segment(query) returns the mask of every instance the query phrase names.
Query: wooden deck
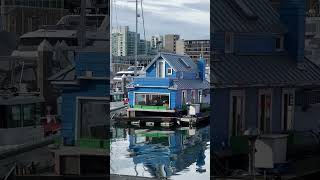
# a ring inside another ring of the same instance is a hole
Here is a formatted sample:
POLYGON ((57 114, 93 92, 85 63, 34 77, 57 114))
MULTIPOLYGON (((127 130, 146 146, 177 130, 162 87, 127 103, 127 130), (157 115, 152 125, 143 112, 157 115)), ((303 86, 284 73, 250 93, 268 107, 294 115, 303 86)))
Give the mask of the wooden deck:
POLYGON ((147 116, 143 117, 121 117, 115 118, 115 120, 116 124, 125 125, 131 125, 141 127, 139 126, 157 127, 169 127, 177 125, 177 118, 173 117, 162 117, 150 116, 147 116))
POLYGON ((110 179, 115 180, 150 180, 157 179, 159 178, 144 177, 131 176, 121 175, 110 175, 110 179))

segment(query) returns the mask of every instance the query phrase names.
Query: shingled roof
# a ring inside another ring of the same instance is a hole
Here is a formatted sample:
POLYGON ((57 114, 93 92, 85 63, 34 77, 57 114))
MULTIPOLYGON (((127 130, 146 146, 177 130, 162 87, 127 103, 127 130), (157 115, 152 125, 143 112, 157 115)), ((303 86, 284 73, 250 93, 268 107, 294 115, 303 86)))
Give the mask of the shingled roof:
POLYGON ((190 89, 192 90, 196 88, 199 89, 209 89, 210 87, 210 83, 206 80, 203 81, 199 79, 191 80, 187 79, 189 80, 183 79, 175 79, 177 80, 173 80, 173 86, 170 88, 183 89, 190 89))
POLYGON ((213 26, 213 30, 219 32, 219 31, 226 32, 263 32, 282 33, 287 31, 286 26, 282 23, 281 23, 279 14, 273 9, 269 1, 270 0, 214 0, 211 4, 211 22, 213 26))
POLYGON ((316 85, 320 85, 320 67, 316 65, 308 59, 305 59, 304 68, 298 68, 297 64, 290 56, 286 55, 242 55, 226 54, 224 55, 216 55, 216 61, 211 62, 211 84, 215 87, 229 87, 240 86, 244 87, 251 86, 293 86, 316 85))
POLYGON ((162 58, 177 72, 198 72, 198 68, 197 65, 189 56, 185 55, 181 55, 169 53, 164 53, 162 52, 152 60, 146 68, 146 70, 151 67, 152 64, 160 58, 162 58))

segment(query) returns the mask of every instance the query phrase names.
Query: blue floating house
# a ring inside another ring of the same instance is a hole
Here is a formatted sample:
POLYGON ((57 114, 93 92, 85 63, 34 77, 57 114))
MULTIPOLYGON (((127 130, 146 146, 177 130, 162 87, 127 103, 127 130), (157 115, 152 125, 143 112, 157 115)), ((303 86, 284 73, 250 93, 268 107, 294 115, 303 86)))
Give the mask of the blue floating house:
POLYGON ((99 51, 97 47, 86 48, 79 50, 72 50, 74 61, 73 65, 67 67, 63 70, 50 78, 51 81, 55 88, 58 89, 61 95, 58 102, 61 113, 62 135, 65 145, 87 145, 99 148, 100 140, 105 140, 107 131, 106 130, 109 123, 108 119, 109 101, 109 76, 108 67, 110 58, 108 52, 103 48, 99 51))
MULTIPOLYGON (((295 130, 299 124, 295 118, 296 92, 300 92, 307 88, 312 89, 320 86, 320 68, 304 57, 305 11, 305 0, 282 0, 279 13, 272 8, 269 0, 216 0, 211 5, 213 31, 211 35, 214 55, 211 61, 211 95, 212 113, 211 117, 212 135, 212 141, 216 150, 223 146, 232 146, 233 140, 242 135, 247 128, 258 128, 262 134, 271 134, 284 133, 295 130)), ((302 95, 300 98, 307 98, 302 95)))
POLYGON ((178 112, 185 110, 187 103, 202 104, 202 106, 210 104, 209 91, 209 82, 205 78, 205 60, 201 57, 198 62, 194 62, 191 58, 187 56, 168 53, 159 53, 149 64, 145 69, 146 73, 146 77, 136 77, 132 83, 128 85, 128 94, 130 107, 128 110, 129 117, 137 116, 142 113, 165 113, 173 115, 178 112))

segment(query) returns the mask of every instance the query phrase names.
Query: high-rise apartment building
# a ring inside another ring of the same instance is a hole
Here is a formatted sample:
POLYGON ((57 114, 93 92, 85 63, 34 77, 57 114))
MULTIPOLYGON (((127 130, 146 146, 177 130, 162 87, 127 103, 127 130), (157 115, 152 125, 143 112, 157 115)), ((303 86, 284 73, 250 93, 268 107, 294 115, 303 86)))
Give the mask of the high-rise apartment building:
POLYGON ((164 39, 162 35, 154 35, 156 36, 152 36, 151 39, 151 47, 152 49, 156 49, 160 50, 163 49, 163 43, 164 39))
POLYGON ((190 56, 192 59, 196 60, 200 58, 200 55, 204 55, 203 56, 206 60, 207 64, 210 60, 210 40, 185 40, 181 39, 176 42, 176 53, 178 54, 182 54, 190 56))
MULTIPOLYGON (((112 54, 116 56, 125 56, 134 55, 135 51, 135 43, 136 33, 131 31, 129 31, 129 27, 127 26, 123 26, 119 27, 112 29, 112 54)), ((140 35, 138 33, 138 39, 140 39, 140 35)))
POLYGON ((164 36, 164 50, 169 52, 176 53, 176 43, 178 39, 179 41, 180 36, 176 34, 168 34, 164 36))
MULTIPOLYGON (((117 56, 130 56, 135 55, 135 43, 136 33, 131 31, 130 31, 128 26, 123 26, 116 28, 112 29, 112 55, 117 56)), ((150 41, 142 40, 140 39, 140 35, 138 32, 138 54, 149 54, 151 50, 150 49, 150 41)))

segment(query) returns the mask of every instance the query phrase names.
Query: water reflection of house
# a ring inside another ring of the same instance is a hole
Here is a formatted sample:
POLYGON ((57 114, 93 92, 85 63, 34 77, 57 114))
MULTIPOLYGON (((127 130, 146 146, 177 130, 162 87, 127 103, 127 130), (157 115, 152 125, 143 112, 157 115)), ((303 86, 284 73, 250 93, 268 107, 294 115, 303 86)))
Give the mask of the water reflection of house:
POLYGON ((133 155, 133 160, 134 164, 143 164, 143 166, 147 167, 151 175, 155 177, 169 177, 173 175, 182 171, 190 166, 191 164, 196 163, 198 171, 202 170, 201 172, 205 171, 204 164, 205 166, 205 151, 208 147, 206 145, 210 138, 209 131, 209 127, 198 130, 194 129, 171 131, 145 131, 131 130, 129 134, 129 149, 133 155))
MULTIPOLYGON (((298 98, 296 92, 303 92, 305 87, 312 89, 318 86, 320 81, 320 68, 304 57, 304 42, 305 8, 304 1, 288 0, 282 1, 279 14, 272 8, 270 2, 266 0, 257 0, 231 1, 217 0, 212 7, 214 12, 213 23, 214 30, 213 37, 215 55, 211 65, 212 88, 213 120, 211 124, 215 131, 213 131, 213 138, 217 148, 223 144, 232 144, 233 137, 241 136, 247 127, 256 127, 260 129, 263 134, 272 134, 294 130, 297 123, 295 117, 295 100, 298 98)), ((306 99, 305 93, 299 93, 302 99, 306 99)))
POLYGON ((128 85, 129 92, 128 94, 130 107, 128 111, 129 116, 134 116, 140 112, 157 112, 174 113, 182 110, 186 108, 186 102, 205 104, 209 104, 209 83, 205 79, 205 62, 203 58, 200 58, 198 62, 196 63, 188 56, 165 53, 161 53, 153 59, 146 68, 146 77, 136 77, 132 83, 128 85))

